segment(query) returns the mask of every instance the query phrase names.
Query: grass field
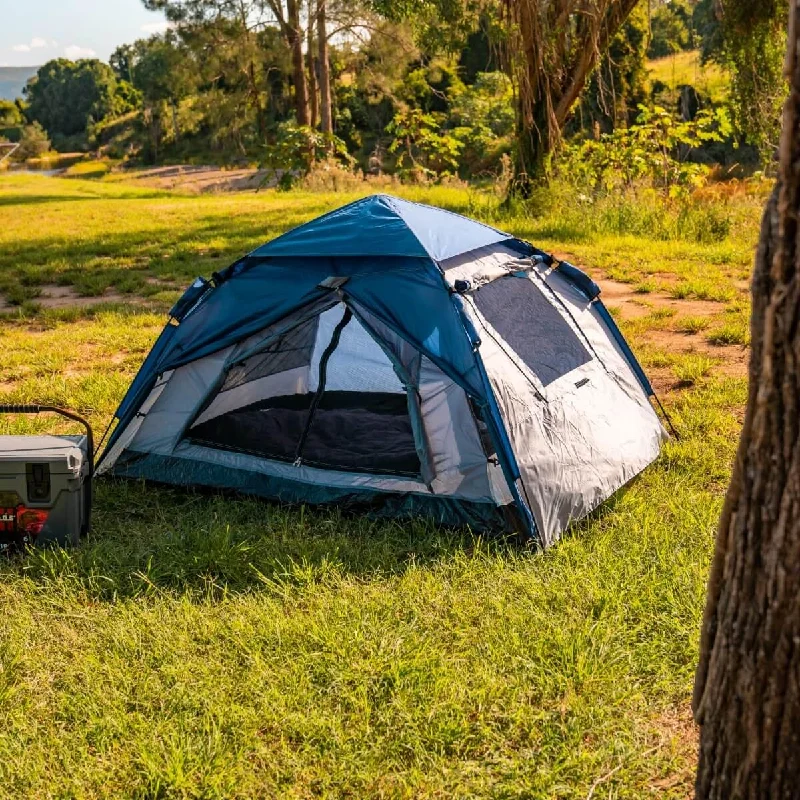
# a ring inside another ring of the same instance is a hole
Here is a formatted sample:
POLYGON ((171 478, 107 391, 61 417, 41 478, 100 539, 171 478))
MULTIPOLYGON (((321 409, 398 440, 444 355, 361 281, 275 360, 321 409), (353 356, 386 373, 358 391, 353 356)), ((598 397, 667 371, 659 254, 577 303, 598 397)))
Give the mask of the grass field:
POLYGON ((692 85, 705 98, 715 103, 723 102, 727 94, 729 79, 719 67, 712 63, 702 65, 699 50, 679 52, 673 55, 647 61, 648 73, 651 83, 658 81, 663 84, 673 93, 680 85, 692 85))
MULTIPOLYGON (((571 256, 602 282, 610 305, 660 389, 683 438, 668 443, 660 460, 546 554, 421 524, 377 522, 326 512, 107 481, 98 482, 94 533, 76 550, 38 552, 0 568, 0 798, 474 797, 531 798, 686 798, 690 793, 696 740, 688 708, 714 527, 734 452, 745 396, 747 282, 765 188, 720 186, 679 205, 648 195, 581 208, 554 194, 535 215, 501 208, 494 197, 457 188, 403 190, 405 195, 491 220, 547 249, 571 256)), ((273 192, 192 197, 112 182, 0 175, 0 365, 0 402, 48 401, 82 410, 102 431, 164 321, 164 311, 189 279, 219 269, 268 238, 353 196, 273 192)), ((46 429, 44 419, 0 419, 0 432, 46 429)))

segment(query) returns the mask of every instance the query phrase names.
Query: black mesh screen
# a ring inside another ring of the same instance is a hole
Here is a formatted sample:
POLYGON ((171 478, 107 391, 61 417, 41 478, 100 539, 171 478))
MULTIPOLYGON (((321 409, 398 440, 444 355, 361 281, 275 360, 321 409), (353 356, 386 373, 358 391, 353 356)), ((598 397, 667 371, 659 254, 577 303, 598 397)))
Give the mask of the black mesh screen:
POLYGON ((591 356, 576 334, 561 314, 528 277, 507 276, 498 279, 482 287, 472 295, 480 312, 522 360, 539 378, 544 386, 591 360, 591 356))
POLYGON ((297 326, 270 342, 263 350, 242 362, 231 367, 220 390, 223 392, 254 380, 309 364, 314 345, 317 328, 317 317, 297 326))
POLYGON ((303 461, 311 465, 336 468, 351 471, 381 472, 415 476, 420 474, 421 467, 408 412, 407 395, 375 392, 334 392, 324 393, 312 421, 303 449, 303 461))
MULTIPOLYGON (((408 411, 406 395, 371 392, 331 392, 322 393, 302 448, 302 462, 314 466, 354 471, 374 472, 416 476, 421 471, 408 411)), ((190 438, 198 443, 293 462, 298 455, 297 449, 307 424, 314 394, 303 394, 269 399, 213 418, 190 428, 190 438)))
MULTIPOLYGON (((205 445, 277 459, 333 469, 418 476, 421 468, 409 415, 407 395, 396 378, 397 392, 387 391, 384 387, 354 392, 353 388, 374 386, 375 354, 386 359, 386 366, 391 370, 390 362, 365 331, 358 326, 370 347, 354 348, 354 341, 342 337, 348 325, 357 325, 350 309, 345 308, 321 354, 319 366, 319 391, 263 398, 191 425, 188 439, 205 445), (327 385, 336 386, 335 376, 338 372, 348 390, 328 390, 327 385), (331 357, 342 352, 341 360, 331 357)), ((219 390, 220 394, 258 379, 310 364, 318 332, 318 322, 315 318, 292 329, 271 342, 258 353, 231 368, 219 390)))

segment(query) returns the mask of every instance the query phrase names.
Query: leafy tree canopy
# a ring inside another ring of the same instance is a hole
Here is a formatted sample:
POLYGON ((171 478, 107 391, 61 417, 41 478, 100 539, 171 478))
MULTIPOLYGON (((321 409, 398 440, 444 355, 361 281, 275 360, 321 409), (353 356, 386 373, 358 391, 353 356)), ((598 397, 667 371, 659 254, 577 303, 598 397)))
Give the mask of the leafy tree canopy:
POLYGON ((85 59, 74 62, 63 58, 51 60, 42 66, 24 91, 29 104, 27 112, 30 119, 39 123, 52 135, 71 136, 84 133, 90 120, 96 121, 123 113, 130 109, 130 96, 126 97, 125 90, 118 92, 120 85, 114 72, 109 65, 95 59, 85 59))
POLYGON ((704 60, 716 62, 729 70, 732 78, 730 100, 734 126, 745 141, 758 147, 765 162, 769 163, 777 145, 780 126, 780 109, 786 93, 786 85, 782 72, 786 35, 786 21, 788 17, 788 0, 701 0, 694 16, 703 36, 702 55, 704 60))
POLYGON ((692 24, 693 10, 686 0, 672 0, 672 2, 661 4, 652 11, 650 23, 651 29, 651 38, 647 53, 649 58, 659 58, 674 54, 684 50, 691 49, 694 45, 694 37, 692 33, 692 24))

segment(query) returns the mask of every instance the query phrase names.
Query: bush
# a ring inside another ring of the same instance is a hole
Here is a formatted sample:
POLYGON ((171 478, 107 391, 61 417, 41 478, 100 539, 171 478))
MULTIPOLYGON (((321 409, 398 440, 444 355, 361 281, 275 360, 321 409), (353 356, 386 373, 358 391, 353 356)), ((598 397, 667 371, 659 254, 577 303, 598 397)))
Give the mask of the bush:
POLYGON ((567 145, 555 165, 555 173, 587 191, 595 193, 616 193, 621 189, 644 183, 674 196, 686 190, 704 185, 710 171, 708 167, 688 160, 693 150, 708 142, 721 140, 730 133, 730 124, 724 110, 709 111, 701 110, 692 121, 677 120, 663 108, 657 106, 652 109, 641 107, 636 124, 593 139, 567 145))
POLYGON ((14 154, 14 158, 21 161, 24 161, 30 158, 38 158, 50 151, 51 147, 50 141, 46 132, 38 122, 34 122, 33 124, 24 126, 20 140, 20 145, 14 154))
POLYGON ((262 164, 269 172, 266 182, 273 178, 278 180, 278 188, 287 190, 292 188, 298 180, 304 179, 319 163, 326 163, 330 166, 333 162, 349 167, 353 166, 354 161, 347 151, 344 142, 335 135, 327 135, 309 126, 300 126, 292 121, 281 123, 277 128, 277 134, 273 142, 265 146, 262 164))

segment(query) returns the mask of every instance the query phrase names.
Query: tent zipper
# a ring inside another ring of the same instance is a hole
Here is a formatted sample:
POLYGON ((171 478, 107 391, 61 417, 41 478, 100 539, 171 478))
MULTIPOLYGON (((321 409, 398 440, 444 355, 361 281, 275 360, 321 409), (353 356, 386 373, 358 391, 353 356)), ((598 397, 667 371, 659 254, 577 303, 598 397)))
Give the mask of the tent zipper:
POLYGON ((328 361, 339 344, 342 332, 352 318, 353 314, 349 307, 345 307, 344 315, 335 328, 331 340, 322 355, 319 368, 319 381, 318 388, 310 406, 307 421, 295 452, 294 466, 301 467, 303 450, 317 409, 325 389, 328 361))

